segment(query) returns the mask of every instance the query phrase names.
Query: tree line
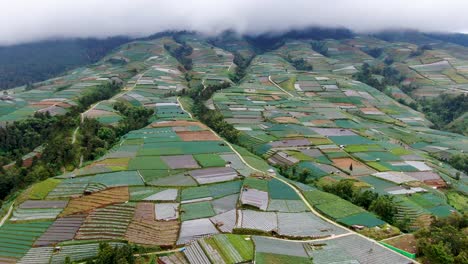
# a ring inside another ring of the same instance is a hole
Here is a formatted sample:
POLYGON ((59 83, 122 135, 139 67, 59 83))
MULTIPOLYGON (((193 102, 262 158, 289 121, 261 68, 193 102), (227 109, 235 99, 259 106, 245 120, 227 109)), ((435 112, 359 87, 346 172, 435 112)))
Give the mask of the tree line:
POLYGON ((218 111, 209 109, 205 106, 204 102, 210 98, 218 90, 230 87, 230 82, 223 82, 218 84, 209 85, 205 87, 200 86, 191 88, 188 93, 189 96, 194 102, 192 109, 193 114, 201 121, 230 142, 235 144, 239 144, 239 131, 235 129, 233 125, 225 121, 223 115, 218 111))

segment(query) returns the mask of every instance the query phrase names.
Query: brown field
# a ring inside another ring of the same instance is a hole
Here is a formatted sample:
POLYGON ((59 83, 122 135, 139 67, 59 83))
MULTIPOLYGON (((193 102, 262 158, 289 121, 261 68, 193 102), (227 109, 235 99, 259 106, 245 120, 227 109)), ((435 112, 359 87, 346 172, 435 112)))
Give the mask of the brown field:
POLYGON ((97 208, 112 204, 125 202, 129 200, 129 196, 128 187, 120 187, 116 188, 112 188, 108 189, 98 192, 76 198, 71 199, 68 205, 65 209, 59 216, 65 216, 77 213, 86 212, 90 211, 97 208))
POLYGON ((333 164, 340 169, 349 173, 353 176, 366 175, 371 174, 376 172, 376 171, 369 168, 361 162, 354 160, 350 158, 335 158, 337 159, 332 159, 333 164), (350 166, 352 164, 353 169, 354 170, 350 171, 350 166))
POLYGON ((411 234, 408 234, 404 235, 389 239, 384 241, 384 242, 393 246, 400 249, 407 251, 407 252, 415 254, 417 252, 416 241, 415 236, 411 234))
POLYGON ((292 123, 296 124, 301 123, 296 118, 292 117, 278 117, 273 119, 275 120, 275 121, 279 123, 292 123))
POLYGON ((330 124, 334 122, 330 120, 326 120, 316 119, 318 120, 314 120, 310 122, 316 125, 330 124))
POLYGON ((133 219, 128 228, 125 237, 129 242, 147 245, 172 246, 176 242, 180 226, 178 221, 155 221, 154 204, 143 202, 137 204, 136 210, 133 219))
POLYGON ((17 263, 18 260, 14 258, 0 257, 0 263, 3 264, 10 264, 10 263, 12 264, 17 263))
POLYGON ((434 179, 432 180, 425 180, 424 183, 430 186, 432 186, 438 188, 443 188, 447 187, 447 186, 446 182, 442 179, 434 179))
POLYGON ((178 127, 189 126, 198 126, 202 128, 203 129, 208 129, 207 127, 199 122, 193 121, 188 121, 181 120, 177 121, 159 122, 155 122, 151 124, 150 123, 150 127, 156 128, 159 127, 175 127, 180 126, 178 127))
POLYGON ((205 131, 177 131, 176 134, 184 141, 213 141, 220 140, 220 138, 212 132, 207 130, 205 131))

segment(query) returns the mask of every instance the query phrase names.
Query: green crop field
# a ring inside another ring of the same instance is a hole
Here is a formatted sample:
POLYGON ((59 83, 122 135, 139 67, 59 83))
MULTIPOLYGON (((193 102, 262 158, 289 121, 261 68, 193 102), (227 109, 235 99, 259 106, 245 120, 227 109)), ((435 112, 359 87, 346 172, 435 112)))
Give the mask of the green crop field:
POLYGON ((261 264, 292 264, 307 264, 311 263, 311 259, 304 257, 285 255, 276 254, 270 253, 261 253, 257 252, 255 255, 255 262, 261 264))
POLYGON ((219 157, 219 155, 213 154, 197 154, 199 155, 194 155, 195 160, 203 167, 224 167, 226 163, 224 160, 219 157))
POLYGON ((49 192, 53 190, 61 181, 61 180, 51 178, 36 184, 32 186, 28 192, 28 197, 29 199, 38 200, 45 199, 49 192))
POLYGON ((194 203, 182 204, 181 207, 181 220, 184 221, 195 219, 202 218, 210 217, 215 215, 215 213, 212 206, 210 202, 197 202, 199 203, 194 203))

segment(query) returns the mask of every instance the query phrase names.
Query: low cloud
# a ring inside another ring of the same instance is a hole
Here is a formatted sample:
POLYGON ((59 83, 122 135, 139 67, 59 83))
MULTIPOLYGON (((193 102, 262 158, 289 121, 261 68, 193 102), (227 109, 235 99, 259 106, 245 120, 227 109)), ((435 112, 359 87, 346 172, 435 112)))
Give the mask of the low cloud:
POLYGON ((216 34, 228 29, 251 34, 302 28, 310 26, 346 27, 358 32, 377 31, 387 29, 415 29, 423 31, 468 32, 468 0, 377 0, 330 0, 326 1, 306 0, 196 0, 70 0, 17 0, 1 2, 0 31, 0 45, 21 43, 52 38, 71 37, 106 37, 120 35, 139 37, 167 30, 193 30, 208 34, 216 34))

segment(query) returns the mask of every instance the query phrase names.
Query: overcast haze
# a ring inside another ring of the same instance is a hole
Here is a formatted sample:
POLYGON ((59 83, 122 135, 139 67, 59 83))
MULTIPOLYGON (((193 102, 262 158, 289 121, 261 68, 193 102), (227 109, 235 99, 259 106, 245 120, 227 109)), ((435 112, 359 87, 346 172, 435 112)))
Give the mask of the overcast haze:
POLYGON ((60 37, 105 37, 118 35, 143 36, 166 30, 193 30, 208 34, 215 34, 228 29, 232 29, 240 33, 259 33, 285 30, 310 26, 346 27, 358 32, 388 29, 415 29, 425 31, 464 32, 468 31, 468 1, 464 0, 391 0, 387 1, 379 0, 328 0, 324 1, 306 0, 234 0, 230 1, 216 0, 195 1, 173 0, 6 0, 0 0, 1 5, 0 28, 0 45, 21 43, 60 37))

